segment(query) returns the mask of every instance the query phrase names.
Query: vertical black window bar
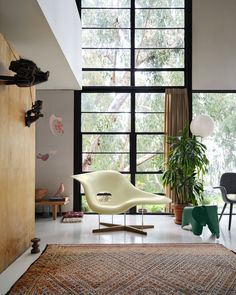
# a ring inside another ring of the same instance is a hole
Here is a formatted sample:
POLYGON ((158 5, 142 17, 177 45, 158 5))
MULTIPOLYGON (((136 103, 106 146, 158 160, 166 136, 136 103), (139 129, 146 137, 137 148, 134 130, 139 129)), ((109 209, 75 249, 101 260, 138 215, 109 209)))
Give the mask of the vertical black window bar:
MULTIPOLYGON (((186 36, 186 29, 191 30, 188 25, 191 6, 191 0, 177 0, 169 2, 150 1, 149 6, 146 0, 134 0, 106 1, 76 0, 83 24, 83 35, 88 37, 89 33, 94 38, 87 38, 83 43, 84 61, 83 68, 84 86, 81 93, 75 92, 75 140, 74 153, 80 153, 74 157, 74 173, 86 172, 90 170, 82 171, 83 155, 87 150, 88 144, 84 145, 89 136, 96 136, 116 138, 129 135, 129 163, 122 173, 130 175, 131 182, 138 186, 143 183, 156 180, 162 172, 155 163, 155 159, 160 159, 163 154, 161 143, 164 130, 150 130, 145 122, 151 122, 149 118, 161 118, 164 110, 160 107, 156 108, 155 104, 163 103, 165 87, 191 87, 189 75, 191 70, 190 59, 185 55, 191 53, 191 48, 187 48, 190 44, 190 33, 186 36), (104 117, 124 115, 130 113, 130 128, 108 130, 99 128, 82 130, 86 118, 104 117), (123 93, 130 97, 131 109, 119 109, 114 112, 108 108, 98 109, 96 103, 102 100, 106 101, 109 93, 111 97, 123 93), (79 96, 83 102, 83 95, 100 97, 95 101, 94 108, 82 111, 79 96), (137 164, 138 157, 150 158, 143 164, 137 164), (154 147, 149 144, 151 138, 155 138, 154 147), (143 106, 150 109, 141 109, 140 102, 147 105, 143 106), (83 23, 83 15, 86 19, 83 23), (182 20, 183 11, 185 16, 182 20), (156 149, 155 143, 159 145, 156 149)), ((88 151, 93 155, 101 156, 106 154, 119 159, 119 154, 126 154, 127 150, 113 149, 104 151, 100 148, 94 152, 88 151)), ((74 210, 80 209, 82 200, 77 197, 80 193, 80 186, 74 185, 74 210)), ((134 208, 130 212, 136 212, 134 208)))
MULTIPOLYGON (((82 156, 82 143, 81 122, 81 115, 80 117, 81 111, 81 93, 75 90, 74 95, 74 150, 73 148, 74 154, 74 174, 80 174, 82 169, 81 170, 82 156)), ((78 181, 74 181, 73 184, 73 196, 74 194, 73 203, 73 210, 76 211, 81 211, 81 194, 80 185, 78 181)))
MULTIPOLYGON (((133 90, 131 93, 131 124, 130 145, 130 164, 131 181, 135 186, 136 165, 136 144, 135 123, 135 94, 133 90)), ((135 0, 131 0, 131 10, 130 14, 131 32, 131 86, 134 87, 135 85, 135 0)), ((136 213, 136 207, 134 207, 130 209, 130 213, 132 214, 136 213)))

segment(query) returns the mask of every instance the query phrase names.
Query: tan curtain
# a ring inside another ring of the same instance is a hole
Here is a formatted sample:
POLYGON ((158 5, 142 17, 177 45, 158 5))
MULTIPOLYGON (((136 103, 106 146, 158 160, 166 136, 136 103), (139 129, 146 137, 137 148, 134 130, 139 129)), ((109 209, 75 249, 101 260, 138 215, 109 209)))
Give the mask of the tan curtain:
MULTIPOLYGON (((168 163, 169 145, 167 141, 168 136, 175 136, 181 133, 185 124, 189 122, 189 107, 188 100, 187 89, 176 89, 166 89, 165 94, 165 163, 168 163)), ((171 198, 173 203, 175 203, 175 197, 173 192, 167 186, 166 191, 166 195, 171 198)), ((166 209, 167 211, 171 210, 171 207, 166 209)))

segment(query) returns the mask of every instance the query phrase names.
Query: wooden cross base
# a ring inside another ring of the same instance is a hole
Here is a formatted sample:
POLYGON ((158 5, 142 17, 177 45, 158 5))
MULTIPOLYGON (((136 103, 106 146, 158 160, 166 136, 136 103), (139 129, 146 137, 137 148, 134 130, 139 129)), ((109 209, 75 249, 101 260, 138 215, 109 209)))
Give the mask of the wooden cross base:
POLYGON ((147 232, 143 231, 143 229, 152 228, 154 228, 154 225, 124 225, 108 223, 101 222, 100 225, 106 226, 108 227, 104 228, 95 229, 91 232, 95 233, 104 232, 121 231, 127 231, 137 233, 144 235, 147 235, 147 232))

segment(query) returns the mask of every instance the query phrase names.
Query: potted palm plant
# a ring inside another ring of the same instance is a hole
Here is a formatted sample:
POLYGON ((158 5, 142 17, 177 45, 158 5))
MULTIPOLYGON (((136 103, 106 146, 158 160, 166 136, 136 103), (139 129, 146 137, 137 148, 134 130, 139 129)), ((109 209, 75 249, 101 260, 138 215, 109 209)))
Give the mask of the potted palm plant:
POLYGON ((174 204, 175 219, 175 223, 181 224, 183 207, 189 204, 197 205, 198 203, 203 201, 203 193, 204 189, 202 176, 207 172, 207 167, 209 162, 206 156, 206 146, 199 141, 197 139, 195 135, 189 137, 189 129, 186 124, 180 136, 173 136, 168 138, 170 145, 170 149, 168 163, 167 162, 162 178, 163 186, 170 186, 170 189, 175 193, 176 204, 174 204))

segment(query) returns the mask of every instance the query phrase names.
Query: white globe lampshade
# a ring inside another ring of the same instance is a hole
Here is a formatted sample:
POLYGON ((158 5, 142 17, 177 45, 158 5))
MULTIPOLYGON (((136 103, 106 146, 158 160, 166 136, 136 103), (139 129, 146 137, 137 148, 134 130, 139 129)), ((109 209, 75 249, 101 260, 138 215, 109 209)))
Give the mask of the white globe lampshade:
POLYGON ((196 116, 192 121, 190 125, 190 129, 193 135, 199 136, 202 137, 206 137, 210 135, 213 132, 214 128, 214 122, 212 118, 210 116, 206 115, 198 115, 200 116, 196 116))

